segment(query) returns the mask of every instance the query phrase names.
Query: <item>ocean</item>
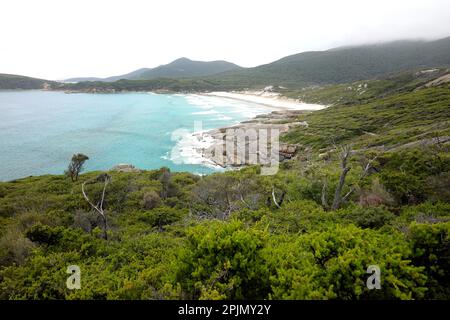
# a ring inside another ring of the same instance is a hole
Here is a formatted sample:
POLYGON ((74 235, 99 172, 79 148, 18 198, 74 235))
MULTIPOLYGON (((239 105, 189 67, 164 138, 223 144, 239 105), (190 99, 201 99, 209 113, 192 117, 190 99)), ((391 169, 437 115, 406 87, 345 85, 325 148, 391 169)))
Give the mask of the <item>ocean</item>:
POLYGON ((141 93, 93 94, 76 93, 70 94, 59 92, 32 90, 34 91, 0 91, 0 182, 24 177, 47 174, 62 174, 74 153, 84 153, 90 158, 85 164, 84 171, 106 170, 122 163, 131 164, 140 169, 155 169, 165 166, 174 171, 186 171, 198 174, 207 174, 219 169, 205 163, 195 148, 203 145, 192 136, 195 122, 202 125, 202 131, 231 125, 263 113, 269 112, 268 108, 255 104, 217 97, 196 95, 141 93))

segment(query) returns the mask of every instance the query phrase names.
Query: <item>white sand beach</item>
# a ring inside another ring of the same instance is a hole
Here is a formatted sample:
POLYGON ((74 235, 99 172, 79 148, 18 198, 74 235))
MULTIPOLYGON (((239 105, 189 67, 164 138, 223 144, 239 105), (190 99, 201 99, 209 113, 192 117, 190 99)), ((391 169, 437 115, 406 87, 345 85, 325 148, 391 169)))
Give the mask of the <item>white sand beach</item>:
POLYGON ((328 107, 323 105, 313 104, 304 103, 300 101, 283 97, 279 94, 274 92, 262 91, 240 91, 238 92, 218 92, 204 93, 204 95, 225 98, 246 102, 253 103, 268 107, 274 110, 318 110, 328 107))
POLYGON ((286 132, 290 127, 297 126, 307 126, 307 123, 297 121, 298 114, 305 112, 309 112, 323 109, 328 106, 323 105, 304 103, 300 101, 283 97, 278 93, 266 90, 256 91, 214 92, 189 94, 183 95, 191 103, 206 109, 195 114, 216 114, 215 105, 227 105, 226 101, 227 99, 234 108, 249 116, 243 121, 220 128, 209 130, 204 130, 192 133, 184 132, 175 147, 167 158, 177 163, 196 164, 201 164, 207 167, 218 169, 222 169, 229 166, 217 163, 216 160, 212 154, 216 144, 223 143, 220 132, 228 128, 249 128, 253 127, 276 128, 282 133, 286 132), (288 123, 280 123, 281 119, 288 123))

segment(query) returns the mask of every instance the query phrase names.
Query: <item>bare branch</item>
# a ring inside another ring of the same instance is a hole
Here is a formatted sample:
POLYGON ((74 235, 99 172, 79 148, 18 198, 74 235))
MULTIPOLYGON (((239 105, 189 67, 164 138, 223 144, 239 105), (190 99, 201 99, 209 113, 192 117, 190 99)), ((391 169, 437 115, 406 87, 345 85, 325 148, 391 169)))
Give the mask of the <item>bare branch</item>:
POLYGON ((346 177, 351 168, 349 167, 348 166, 348 159, 352 152, 351 146, 350 145, 346 145, 341 147, 340 160, 341 158, 341 165, 342 171, 340 175, 338 184, 336 187, 333 202, 331 208, 333 210, 337 210, 340 206, 342 202, 342 197, 341 195, 343 187, 344 186, 346 177))
POLYGON ((274 204, 278 207, 276 208, 280 208, 280 206, 277 201, 276 199, 275 192, 274 188, 272 188, 272 196, 274 204))
POLYGON ((326 178, 323 184, 321 196, 321 201, 322 205, 324 208, 328 208, 327 191, 327 181, 326 178))
POLYGON ((280 198, 280 199, 279 203, 276 199, 275 190, 273 186, 272 191, 272 197, 273 201, 277 208, 281 208, 281 206, 283 202, 284 198, 286 194, 286 193, 284 190, 280 198))
POLYGON ((90 180, 86 180, 88 181, 83 182, 82 187, 82 191, 83 195, 86 200, 93 208, 95 210, 99 213, 103 215, 103 214, 99 208, 91 202, 87 195, 85 191, 85 184, 86 186, 87 182, 90 182, 90 180))
POLYGON ((111 179, 109 175, 105 173, 93 179, 86 180, 82 185, 82 193, 85 199, 95 211, 96 211, 101 215, 104 225, 103 234, 104 232, 104 238, 107 239, 107 231, 106 233, 107 225, 107 219, 103 206, 105 197, 106 189, 107 186, 111 179), (93 183, 95 182, 103 182, 103 188, 101 198, 98 204, 96 205, 91 201, 87 195, 86 190, 86 185, 89 183, 93 183))
MULTIPOLYGON (((374 168, 373 167, 372 164, 378 157, 378 155, 376 155, 376 156, 369 160, 363 168, 364 168, 362 174, 361 174, 357 183, 358 185, 369 173, 370 169, 374 168)), ((353 185, 347 194, 342 198, 343 203, 344 202, 348 199, 348 198, 356 189, 355 185, 354 187, 353 185)))

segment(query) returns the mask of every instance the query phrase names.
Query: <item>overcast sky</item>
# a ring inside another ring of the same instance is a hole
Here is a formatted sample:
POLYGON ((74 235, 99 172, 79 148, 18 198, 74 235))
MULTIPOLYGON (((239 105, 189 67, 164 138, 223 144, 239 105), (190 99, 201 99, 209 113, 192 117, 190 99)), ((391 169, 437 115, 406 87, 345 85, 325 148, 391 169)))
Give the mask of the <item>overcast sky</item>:
POLYGON ((379 0, 375 1, 359 0, 256 0, 125 0, 121 1, 79 0, 0 0, 0 73, 11 73, 51 79, 61 79, 78 76, 97 76, 102 77, 123 74, 142 67, 155 67, 183 56, 196 60, 225 60, 248 67, 270 62, 287 55, 312 50, 322 50, 343 45, 411 38, 429 38, 433 39, 450 36, 450 0, 379 0))

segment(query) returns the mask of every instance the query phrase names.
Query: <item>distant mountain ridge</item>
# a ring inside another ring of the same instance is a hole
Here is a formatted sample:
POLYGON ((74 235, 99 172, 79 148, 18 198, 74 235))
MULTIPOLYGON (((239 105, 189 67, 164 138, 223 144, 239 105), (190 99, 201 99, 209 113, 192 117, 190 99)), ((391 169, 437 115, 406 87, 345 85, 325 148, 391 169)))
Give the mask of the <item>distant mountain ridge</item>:
MULTIPOLYGON (((142 68, 127 74, 106 78, 77 78, 67 79, 66 82, 78 82, 52 85, 52 89, 93 92, 142 91, 158 90, 163 91, 221 91, 263 88, 267 86, 276 86, 294 89, 343 83, 349 83, 361 80, 374 79, 405 71, 422 70, 428 68, 450 68, 450 36, 439 40, 429 41, 398 41, 387 43, 341 47, 323 51, 317 51, 305 52, 288 56, 271 63, 251 68, 243 68, 225 61, 213 61, 207 62, 190 60, 186 58, 180 58, 168 64, 153 68, 142 68)), ((12 79, 10 74, 8 78, 0 76, 0 89, 19 88, 17 79, 12 79)), ((39 86, 39 81, 46 81, 38 79, 38 82, 34 81, 34 85, 39 86)), ((22 89, 29 89, 29 83, 22 89)))
POLYGON ((324 51, 317 51, 305 52, 288 56, 268 64, 255 67, 231 71, 208 77, 206 79, 218 80, 225 82, 239 82, 242 86, 269 85, 279 85, 301 87, 316 85, 343 83, 372 78, 406 70, 450 66, 450 37, 433 41, 398 41, 387 43, 336 48, 324 51))
POLYGON ((96 81, 112 82, 123 79, 130 80, 150 80, 160 78, 171 78, 173 79, 206 76, 217 74, 232 70, 240 69, 241 67, 235 64, 225 61, 195 61, 184 57, 173 61, 171 63, 153 68, 142 68, 129 73, 122 75, 103 78, 87 77, 89 78, 72 78, 64 80, 64 82, 96 81))

